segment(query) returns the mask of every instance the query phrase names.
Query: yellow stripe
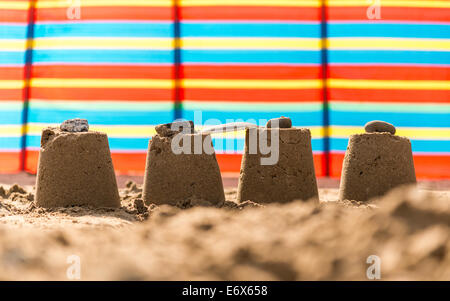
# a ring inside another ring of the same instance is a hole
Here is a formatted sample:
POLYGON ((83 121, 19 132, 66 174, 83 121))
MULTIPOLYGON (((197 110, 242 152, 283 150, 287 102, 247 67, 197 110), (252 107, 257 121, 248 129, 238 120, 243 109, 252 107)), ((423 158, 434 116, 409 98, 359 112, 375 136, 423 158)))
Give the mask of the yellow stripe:
POLYGON ((75 79, 64 79, 42 78, 35 78, 31 80, 31 87, 58 88, 120 88, 156 88, 169 89, 174 88, 174 84, 172 80, 158 79, 75 79))
MULTIPOLYGON (((90 130, 102 132, 107 133, 111 137, 150 137, 157 133, 156 132, 153 126, 115 126, 111 125, 105 126, 91 125, 90 130)), ((37 123, 33 124, 28 124, 27 128, 27 132, 31 135, 40 135, 42 130, 43 129, 49 126, 57 127, 57 124, 42 124, 37 123)))
POLYGON ((33 47, 39 49, 50 49, 54 48, 61 49, 172 49, 175 44, 173 39, 159 38, 42 38, 33 40, 33 47))
POLYGON ((0 80, 0 89, 20 89, 24 88, 24 81, 22 80, 0 80))
POLYGON ((359 89, 397 89, 420 90, 450 90, 450 81, 416 80, 357 80, 353 79, 349 80, 345 79, 329 79, 327 82, 329 88, 359 89))
MULTIPOLYGON (((381 7, 418 7, 441 8, 450 8, 450 1, 426 0, 407 1, 405 0, 380 0, 381 7)), ((373 1, 369 2, 366 0, 327 0, 326 3, 329 6, 339 6, 343 7, 356 6, 368 7, 376 2, 373 1)))
POLYGON ((181 48, 198 49, 300 49, 317 50, 321 48, 321 39, 303 38, 291 38, 293 39, 285 38, 183 38, 180 42, 181 48))
POLYGON ((22 135, 22 125, 3 125, 1 126, 0 127, 0 136, 3 137, 17 137, 22 135))
POLYGON ((29 7, 29 1, 0 1, 0 9, 12 9, 23 10, 27 10, 29 7))
MULTIPOLYGON (((131 7, 135 6, 152 7, 170 7, 174 4, 172 0, 80 0, 79 2, 81 7, 115 7, 120 6, 131 7)), ((77 4, 77 1, 58 0, 54 1, 48 1, 45 0, 41 1, 37 1, 36 8, 65 8, 77 4)))
POLYGON ((327 40, 327 47, 331 49, 388 49, 423 50, 450 50, 450 40, 446 39, 413 39, 391 38, 332 38, 327 40))
POLYGON ((281 6, 288 7, 319 7, 321 0, 180 0, 180 5, 183 6, 273 6, 277 7, 281 6))
POLYGON ((3 51, 12 51, 10 50, 17 51, 25 51, 27 47, 27 40, 23 39, 0 39, 0 52, 3 51))
POLYGON ((187 88, 198 88, 221 89, 313 89, 322 87, 322 81, 318 80, 221 80, 199 79, 185 79, 181 81, 182 87, 187 88))
MULTIPOLYGON (((139 138, 149 138, 156 134, 154 126, 111 126, 91 125, 90 130, 102 132, 106 133, 110 137, 126 137, 130 138, 134 137, 139 138)), ((29 135, 41 135, 42 129, 51 126, 57 127, 57 124, 42 124, 37 123, 33 124, 28 124, 26 130, 29 135)), ((230 138, 241 139, 245 138, 245 130, 240 131, 222 133, 213 135, 214 138, 230 138)), ((320 138, 324 136, 324 131, 322 127, 310 127, 312 138, 320 138)), ((8 127, 0 127, 0 135, 4 137, 3 133, 8 133, 8 127)), ((15 136, 21 135, 21 128, 19 125, 14 131, 15 136)), ((196 126, 196 130, 201 130, 205 126, 196 126)))
MULTIPOLYGON (((396 135, 409 137, 414 139, 418 139, 443 140, 450 140, 450 128, 416 128, 402 127, 397 129, 396 135)), ((333 126, 328 129, 330 129, 330 136, 337 138, 346 138, 353 134, 357 134, 364 133, 364 127, 353 127, 337 126, 333 126)))

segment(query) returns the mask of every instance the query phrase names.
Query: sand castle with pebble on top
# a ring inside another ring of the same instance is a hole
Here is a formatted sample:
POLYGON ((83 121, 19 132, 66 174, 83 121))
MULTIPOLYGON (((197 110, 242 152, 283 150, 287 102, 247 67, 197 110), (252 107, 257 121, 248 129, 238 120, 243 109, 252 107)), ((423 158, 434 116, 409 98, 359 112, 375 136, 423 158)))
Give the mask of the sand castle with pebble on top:
POLYGON ((81 119, 74 119, 63 122, 59 128, 47 128, 43 130, 41 140, 41 147, 39 155, 38 168, 36 183, 36 204, 41 207, 60 207, 78 205, 89 205, 95 207, 120 207, 120 202, 116 180, 107 137, 105 133, 90 131, 87 120, 81 119))
POLYGON ((365 124, 365 129, 366 133, 351 135, 349 141, 343 164, 342 171, 339 195, 340 200, 349 200, 366 201, 374 197, 383 195, 393 188, 402 185, 416 183, 415 172, 411 144, 408 138, 395 135, 396 131, 395 127, 391 124, 381 121, 373 121, 365 124))

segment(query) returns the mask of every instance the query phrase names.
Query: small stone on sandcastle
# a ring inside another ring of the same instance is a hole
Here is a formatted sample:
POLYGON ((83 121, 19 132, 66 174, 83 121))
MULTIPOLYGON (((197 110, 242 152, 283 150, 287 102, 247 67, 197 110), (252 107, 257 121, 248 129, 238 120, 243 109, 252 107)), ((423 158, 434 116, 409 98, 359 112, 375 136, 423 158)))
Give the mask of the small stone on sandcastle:
POLYGON ((269 120, 265 128, 252 128, 246 130, 245 147, 241 167, 238 189, 238 194, 237 198, 239 202, 252 201, 257 203, 288 202, 295 200, 307 200, 313 198, 318 199, 318 191, 314 167, 311 143, 311 134, 308 129, 298 128, 292 128, 292 123, 290 118, 284 117, 269 120), (278 148, 273 150, 279 152, 277 161, 273 164, 262 164, 261 159, 269 157, 269 154, 262 154, 260 148, 256 146, 256 151, 252 151, 252 147, 251 143, 259 145, 261 139, 266 139, 267 136, 267 145, 272 145, 272 137, 278 140, 278 148), (279 135, 271 131, 277 131, 279 135))
POLYGON ((212 143, 210 134, 195 133, 193 121, 177 121, 177 122, 156 126, 157 135, 153 136, 149 143, 144 182, 143 199, 148 204, 158 204, 181 205, 187 202, 192 204, 220 206, 224 203, 225 198, 222 180, 212 143))
POLYGON ((38 206, 48 208, 81 205, 87 205, 95 207, 120 207, 120 201, 107 135, 99 132, 89 131, 87 120, 81 119, 73 119, 63 122, 59 128, 50 127, 43 130, 42 134, 36 183, 36 202, 38 206))
POLYGON ((416 181, 411 144, 408 138, 394 135, 396 131, 395 127, 391 124, 381 121, 371 121, 364 126, 367 133, 351 135, 349 141, 343 164, 339 195, 339 200, 347 200, 366 201, 374 197, 383 195, 393 188, 401 185, 415 183, 416 181))

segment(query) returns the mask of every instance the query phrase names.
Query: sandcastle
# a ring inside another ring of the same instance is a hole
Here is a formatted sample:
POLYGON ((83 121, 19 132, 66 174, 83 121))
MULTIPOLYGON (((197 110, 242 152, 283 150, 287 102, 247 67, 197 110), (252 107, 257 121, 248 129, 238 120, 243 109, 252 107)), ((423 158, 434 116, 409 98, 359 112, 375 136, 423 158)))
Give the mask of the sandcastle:
POLYGON ((241 167, 238 189, 238 201, 241 202, 249 200, 258 203, 287 202, 295 200, 307 200, 313 198, 318 198, 318 189, 315 174, 311 144, 311 134, 308 129, 298 128, 292 128, 292 123, 289 118, 283 117, 281 118, 273 119, 268 122, 265 128, 252 128, 246 130, 245 147, 241 167), (262 154, 260 147, 251 147, 260 143, 261 139, 267 139, 267 145, 272 145, 272 139, 278 143, 279 147, 272 150, 278 151, 278 160, 272 164, 264 164, 260 159, 269 157, 269 154, 262 154))
POLYGON ((116 180, 107 137, 105 133, 90 131, 87 120, 81 119, 66 120, 59 128, 47 128, 42 131, 41 143, 36 184, 36 202, 38 206, 47 208, 54 207, 61 207, 77 205, 89 205, 95 207, 120 207, 120 202, 116 180))
POLYGON ((197 204, 221 206, 225 200, 223 185, 221 176, 212 143, 210 134, 195 133, 193 121, 182 121, 156 126, 157 135, 153 136, 149 143, 145 173, 144 182, 143 198, 146 203, 178 205, 184 202, 189 202, 197 204))
POLYGON ((395 136, 396 131, 394 126, 388 123, 380 121, 373 121, 366 124, 365 129, 367 133, 351 135, 349 141, 343 164, 339 195, 340 200, 349 200, 366 201, 374 197, 383 195, 391 189, 399 185, 416 183, 415 173, 411 145, 409 139, 405 137, 395 136))

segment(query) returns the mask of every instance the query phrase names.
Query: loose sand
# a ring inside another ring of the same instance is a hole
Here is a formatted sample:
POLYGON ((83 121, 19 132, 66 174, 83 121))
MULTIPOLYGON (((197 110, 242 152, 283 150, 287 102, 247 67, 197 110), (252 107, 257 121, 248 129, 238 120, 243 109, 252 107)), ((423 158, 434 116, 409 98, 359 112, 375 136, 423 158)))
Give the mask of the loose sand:
POLYGON ((115 209, 78 207, 47 209, 38 208, 34 205, 32 186, 15 187, 8 193, 11 185, 3 185, 8 196, 0 199, 0 280, 67 280, 66 273, 70 265, 67 261, 68 256, 77 255, 81 261, 81 280, 348 280, 366 280, 367 257, 374 254, 381 258, 381 280, 450 280, 450 194, 449 190, 397 189, 381 199, 366 203, 337 200, 339 191, 335 188, 319 188, 321 203, 307 202, 294 202, 282 205, 273 204, 262 206, 250 202, 236 205, 236 189, 226 189, 226 204, 220 208, 191 207, 189 203, 179 204, 182 208, 167 206, 143 205, 141 185, 129 183, 120 190, 122 207, 115 209))

